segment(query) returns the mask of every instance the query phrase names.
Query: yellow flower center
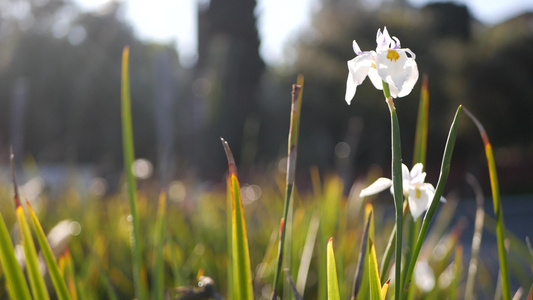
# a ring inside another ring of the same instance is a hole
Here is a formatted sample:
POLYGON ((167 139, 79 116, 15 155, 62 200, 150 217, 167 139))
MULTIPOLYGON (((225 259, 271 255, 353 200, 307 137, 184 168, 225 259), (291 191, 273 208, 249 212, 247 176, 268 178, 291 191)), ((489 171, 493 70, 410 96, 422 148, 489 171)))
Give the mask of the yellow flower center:
POLYGON ((421 192, 419 188, 416 188, 415 191, 415 196, 417 199, 421 198, 421 192))
POLYGON ((395 62, 396 61, 400 58, 400 55, 394 50, 390 49, 388 50, 387 59, 388 59, 395 62))

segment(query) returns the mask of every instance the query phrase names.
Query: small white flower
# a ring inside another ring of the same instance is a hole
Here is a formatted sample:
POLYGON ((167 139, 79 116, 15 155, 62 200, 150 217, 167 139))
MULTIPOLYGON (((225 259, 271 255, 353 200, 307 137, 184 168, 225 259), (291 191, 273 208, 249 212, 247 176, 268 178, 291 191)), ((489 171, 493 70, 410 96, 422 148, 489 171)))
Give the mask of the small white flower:
POLYGON ((386 82, 389 86, 392 98, 403 97, 409 94, 417 81, 419 75, 415 59, 415 55, 409 48, 401 49, 399 38, 393 37, 391 38, 385 26, 383 32, 378 28, 376 40, 377 46, 375 51, 369 51, 363 52, 354 39, 353 44, 353 49, 357 56, 353 59, 347 62, 349 71, 346 90, 345 99, 349 105, 356 92, 356 87, 363 82, 367 75, 377 89, 382 90, 383 88, 382 81, 386 82))
MULTIPOLYGON (((424 182, 426 176, 426 172, 422 172, 423 168, 423 164, 419 163, 414 166, 410 172, 408 168, 405 164, 402 164, 402 176, 403 196, 408 198, 409 208, 414 220, 416 220, 422 213, 428 209, 435 194, 435 190, 432 184, 424 182)), ((391 179, 381 177, 369 186, 361 191, 360 197, 364 197, 376 194, 389 188, 392 194, 394 189, 392 187, 393 183, 391 179)), ((443 202, 447 201, 443 196, 439 199, 443 202)))

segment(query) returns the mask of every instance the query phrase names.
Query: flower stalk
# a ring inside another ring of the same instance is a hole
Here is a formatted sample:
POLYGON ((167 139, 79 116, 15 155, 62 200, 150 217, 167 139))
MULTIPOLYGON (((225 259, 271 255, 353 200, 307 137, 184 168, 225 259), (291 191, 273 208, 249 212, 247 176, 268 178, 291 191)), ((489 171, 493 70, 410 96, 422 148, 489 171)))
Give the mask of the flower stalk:
POLYGON ((402 232, 403 222, 403 191, 401 153, 401 146, 399 124, 393 99, 390 93, 389 85, 383 81, 383 92, 390 111, 391 121, 391 133, 392 155, 392 172, 393 192, 394 202, 396 210, 396 214, 395 218, 396 224, 396 235, 395 274, 396 282, 395 287, 395 299, 400 299, 402 286, 401 281, 402 232))

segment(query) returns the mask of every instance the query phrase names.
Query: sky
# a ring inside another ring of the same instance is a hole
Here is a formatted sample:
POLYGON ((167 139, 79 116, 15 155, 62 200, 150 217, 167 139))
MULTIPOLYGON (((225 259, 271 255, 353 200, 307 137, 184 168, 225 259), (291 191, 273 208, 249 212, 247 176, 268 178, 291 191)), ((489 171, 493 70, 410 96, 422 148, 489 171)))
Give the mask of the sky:
MULTIPOLYGON (((125 9, 124 16, 127 21, 131 23, 136 35, 142 39, 161 42, 175 43, 183 63, 186 67, 195 61, 197 44, 196 39, 196 6, 200 3, 206 3, 210 0, 122 0, 125 9)), ((312 14, 318 7, 319 0, 257 0, 256 13, 258 17, 258 28, 261 41, 260 53, 267 64, 276 65, 291 61, 282 47, 289 41, 296 38, 298 34, 310 24, 312 14)), ((479 20, 487 24, 495 24, 526 11, 533 11, 533 0, 461 0, 454 2, 467 5, 472 15, 479 20)), ((88 11, 97 10, 111 0, 75 0, 83 10, 88 11)), ((407 0, 416 7, 435 1, 422 0, 407 0)))

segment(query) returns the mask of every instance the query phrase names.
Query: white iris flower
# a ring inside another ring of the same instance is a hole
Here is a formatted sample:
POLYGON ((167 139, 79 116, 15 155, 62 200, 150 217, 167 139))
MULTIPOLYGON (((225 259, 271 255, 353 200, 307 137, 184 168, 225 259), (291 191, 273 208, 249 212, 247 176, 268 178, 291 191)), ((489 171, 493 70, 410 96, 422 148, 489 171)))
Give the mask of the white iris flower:
MULTIPOLYGON (((420 163, 417 163, 409 173, 408 167, 404 164, 402 164, 402 181, 404 197, 408 198, 409 208, 414 220, 416 220, 422 213, 428 209, 435 194, 435 188, 429 183, 425 183, 426 172, 422 172, 424 166, 420 163)), ((369 186, 361 191, 360 197, 363 197, 376 194, 389 188, 393 194, 392 181, 393 180, 383 177, 378 179, 369 186)), ((447 201, 443 196, 439 199, 443 202, 447 201)))
POLYGON ((347 83, 345 99, 349 105, 356 92, 356 87, 363 82, 367 75, 377 89, 382 90, 383 86, 382 82, 386 82, 389 86, 392 98, 403 97, 409 94, 417 81, 419 75, 414 53, 408 48, 401 49, 400 40, 395 37, 391 38, 385 26, 383 32, 378 29, 376 40, 377 44, 376 51, 369 51, 363 52, 354 39, 353 44, 353 49, 357 56, 353 59, 347 62, 349 71, 347 83))

